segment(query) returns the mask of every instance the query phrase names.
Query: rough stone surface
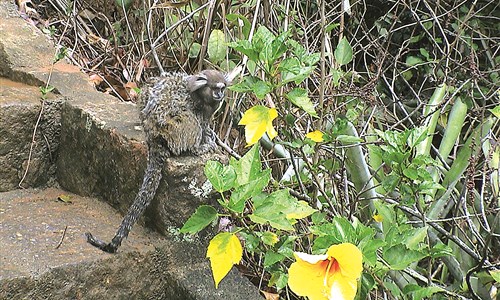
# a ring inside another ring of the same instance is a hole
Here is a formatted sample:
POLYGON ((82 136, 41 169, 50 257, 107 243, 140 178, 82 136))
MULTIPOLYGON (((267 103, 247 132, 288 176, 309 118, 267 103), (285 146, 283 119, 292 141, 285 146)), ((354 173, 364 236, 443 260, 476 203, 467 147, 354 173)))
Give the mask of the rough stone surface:
MULTIPOLYGON (((96 92, 85 75, 76 68, 62 61, 52 64, 55 51, 48 38, 19 17, 13 2, 0 0, 0 77, 4 77, 0 82, 0 191, 14 190, 0 194, 0 299, 260 299, 259 294, 249 281, 233 270, 215 290, 208 263, 205 257, 207 239, 211 233, 205 232, 208 237, 193 242, 179 241, 177 236, 170 234, 163 237, 136 225, 116 256, 106 254, 86 244, 82 233, 88 231, 105 240, 111 240, 121 220, 121 216, 105 203, 81 196, 87 196, 106 201, 123 213, 135 197, 141 183, 146 161, 146 150, 143 133, 138 126, 138 113, 135 105, 119 102, 111 96, 96 92), (41 101, 39 87, 48 83, 55 88, 45 101, 41 101), (46 190, 16 190, 30 161, 27 175, 23 181, 23 187, 44 187, 46 190), (65 203, 57 200, 60 194, 71 194, 73 203, 65 203), (66 227, 66 234, 60 247, 55 249, 66 227), (61 187, 66 191, 48 188, 47 186, 61 187), (31 158, 28 151, 32 145, 31 158)), ((185 156, 168 159, 164 171, 164 179, 152 206, 147 212, 149 223, 166 234, 173 226, 179 227, 201 203, 216 203, 207 196, 209 189, 202 174, 204 162, 208 157, 197 158, 185 156)))
POLYGON ((47 99, 43 105, 43 110, 38 88, 8 80, 0 77, 0 171, 0 192, 18 188, 20 183, 22 187, 33 187, 45 185, 53 179, 55 174, 54 162, 57 156, 60 128, 60 108, 62 101, 54 97, 47 99), (33 143, 33 131, 37 128, 33 143))
POLYGON ((165 238, 144 229, 139 226, 134 228, 118 254, 113 255, 105 253, 87 244, 83 235, 88 230, 105 237, 122 217, 101 201, 80 196, 56 189, 45 190, 22 190, 0 193, 0 215, 2 219, 0 226, 0 299, 258 299, 259 295, 255 289, 248 285, 248 281, 236 272, 232 272, 215 291, 207 260, 203 259, 205 253, 198 241, 177 241, 175 237, 165 238), (64 202, 57 199, 61 197, 70 197, 70 202, 64 202))

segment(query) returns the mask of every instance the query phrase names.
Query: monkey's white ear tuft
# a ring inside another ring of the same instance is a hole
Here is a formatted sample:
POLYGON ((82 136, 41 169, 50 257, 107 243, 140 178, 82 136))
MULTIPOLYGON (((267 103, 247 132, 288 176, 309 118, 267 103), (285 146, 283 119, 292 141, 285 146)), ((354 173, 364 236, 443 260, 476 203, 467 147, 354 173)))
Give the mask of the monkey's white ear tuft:
POLYGON ((242 70, 242 66, 239 66, 237 67, 228 73, 224 75, 225 78, 228 83, 230 83, 240 74, 242 70))
POLYGON ((207 85, 207 78, 205 74, 197 74, 199 75, 194 75, 188 76, 187 80, 188 86, 189 91, 192 92, 197 90, 207 85))

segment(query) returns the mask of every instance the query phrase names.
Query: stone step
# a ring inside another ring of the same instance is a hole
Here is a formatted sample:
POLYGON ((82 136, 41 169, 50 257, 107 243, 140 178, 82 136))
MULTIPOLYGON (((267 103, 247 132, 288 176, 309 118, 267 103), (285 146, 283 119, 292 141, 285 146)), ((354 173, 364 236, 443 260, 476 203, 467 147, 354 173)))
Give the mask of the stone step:
POLYGON ((69 193, 59 189, 49 188, 41 190, 36 189, 18 190, 0 193, 0 288, 0 299, 260 299, 259 293, 236 271, 232 271, 229 276, 222 281, 219 288, 215 290, 207 261, 203 259, 204 251, 197 240, 183 241, 181 237, 165 237, 139 226, 135 226, 117 254, 107 254, 86 243, 84 233, 88 231, 105 240, 110 240, 121 220, 121 215, 102 201, 69 193))
POLYGON ((209 194, 203 174, 203 163, 208 158, 184 157, 169 158, 165 166, 163 179, 152 205, 116 254, 107 254, 87 244, 84 235, 87 231, 104 240, 110 241, 121 221, 122 215, 134 199, 140 185, 146 163, 146 150, 143 133, 138 126, 138 112, 133 104, 120 102, 111 96, 97 92, 90 83, 87 76, 63 60, 52 64, 55 51, 51 42, 37 29, 20 17, 13 1, 0 0, 0 299, 244 299, 262 299, 257 289, 234 268, 215 290, 208 260, 205 258, 208 239, 214 234, 213 230, 205 230, 199 237, 187 238, 175 233, 200 204, 218 204, 209 194), (39 87, 48 84, 56 89, 42 102, 39 87), (71 203, 57 200, 62 197, 70 196, 71 203))

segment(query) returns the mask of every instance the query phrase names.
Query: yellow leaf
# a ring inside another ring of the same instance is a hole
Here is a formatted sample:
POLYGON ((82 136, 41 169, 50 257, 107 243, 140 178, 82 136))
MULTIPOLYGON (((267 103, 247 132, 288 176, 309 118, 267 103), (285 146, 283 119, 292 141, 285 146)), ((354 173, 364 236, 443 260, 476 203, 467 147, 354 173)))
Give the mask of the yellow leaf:
POLYGON ((378 214, 374 214, 373 217, 374 220, 379 223, 383 221, 383 216, 382 216, 378 214))
POLYGON ((278 135, 271 122, 278 116, 276 108, 268 108, 264 106, 258 105, 247 110, 240 121, 238 125, 245 125, 245 134, 247 145, 248 146, 255 144, 266 132, 271 140, 278 135))
POLYGON ((65 203, 72 203, 71 199, 72 197, 70 195, 62 194, 58 196, 57 200, 61 201, 65 203))
POLYGON ((217 235, 210 241, 207 252, 207 258, 209 258, 216 288, 220 282, 227 274, 229 272, 233 265, 239 263, 242 257, 242 247, 240 242, 236 235, 228 232, 222 232, 217 235))
POLYGON ((316 130, 312 132, 308 132, 310 133, 306 134, 306 137, 314 141, 315 142, 319 143, 324 141, 323 137, 323 133, 321 131, 317 130, 316 130))

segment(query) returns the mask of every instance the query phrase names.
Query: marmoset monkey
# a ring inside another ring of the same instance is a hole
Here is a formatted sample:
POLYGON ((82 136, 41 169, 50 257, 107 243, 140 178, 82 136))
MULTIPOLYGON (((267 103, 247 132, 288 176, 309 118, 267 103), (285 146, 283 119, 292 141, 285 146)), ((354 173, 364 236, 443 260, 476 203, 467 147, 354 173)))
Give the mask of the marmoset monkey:
POLYGON ((127 237, 132 227, 154 198, 162 176, 162 169, 166 158, 172 155, 176 156, 186 153, 198 155, 214 150, 216 146, 215 139, 215 134, 210 127, 210 120, 224 98, 225 89, 228 84, 228 78, 219 71, 211 70, 204 70, 200 74, 190 76, 183 73, 170 73, 160 77, 153 78, 143 91, 140 98, 141 111, 140 116, 146 137, 148 149, 148 161, 142 185, 134 201, 124 218, 116 234, 110 243, 106 243, 96 238, 90 233, 86 233, 87 241, 94 246, 109 253, 115 253, 121 244, 123 239, 127 237))

